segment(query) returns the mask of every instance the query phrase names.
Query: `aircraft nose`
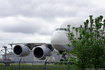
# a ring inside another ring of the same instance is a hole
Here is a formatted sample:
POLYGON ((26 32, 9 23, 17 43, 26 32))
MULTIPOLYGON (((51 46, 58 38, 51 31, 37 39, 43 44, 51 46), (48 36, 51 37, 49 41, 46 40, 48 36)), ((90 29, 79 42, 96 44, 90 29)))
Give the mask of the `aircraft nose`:
POLYGON ((51 43, 53 45, 65 45, 69 43, 68 37, 67 36, 65 32, 63 31, 61 32, 54 32, 53 36, 52 34, 51 43))

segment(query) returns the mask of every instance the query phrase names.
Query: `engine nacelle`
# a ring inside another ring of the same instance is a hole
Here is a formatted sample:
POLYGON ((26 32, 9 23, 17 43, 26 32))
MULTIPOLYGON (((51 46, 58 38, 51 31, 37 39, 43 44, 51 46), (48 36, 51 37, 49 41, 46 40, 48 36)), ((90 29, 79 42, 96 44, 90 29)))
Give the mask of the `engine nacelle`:
POLYGON ((43 46, 38 46, 34 48, 33 53, 36 58, 40 60, 42 60, 46 58, 46 56, 51 56, 51 49, 47 47, 49 46, 46 45, 41 45, 43 46))
POLYGON ((30 54, 30 50, 29 47, 22 44, 14 46, 14 49, 13 50, 16 55, 20 57, 22 57, 26 56, 30 54))

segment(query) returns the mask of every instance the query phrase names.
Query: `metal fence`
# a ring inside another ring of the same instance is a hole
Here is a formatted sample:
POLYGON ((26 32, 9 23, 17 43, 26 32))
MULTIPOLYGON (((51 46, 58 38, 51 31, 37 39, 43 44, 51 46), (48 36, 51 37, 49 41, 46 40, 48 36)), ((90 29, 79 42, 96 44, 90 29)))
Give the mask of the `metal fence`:
POLYGON ((73 69, 67 68, 66 65, 58 62, 58 63, 53 62, 41 61, 1 61, 0 64, 0 70, 75 70, 73 69))
MULTIPOLYGON (((66 64, 64 62, 47 62, 47 61, 21 61, 21 60, 20 61, 0 61, 0 70, 79 70, 76 67, 72 67, 72 65, 70 63, 68 64, 67 63, 66 64), (66 64, 67 64, 67 65, 66 64)), ((84 70, 96 70, 96 69, 93 68, 88 68, 84 70)), ((98 68, 97 70, 105 70, 105 68, 98 68)))

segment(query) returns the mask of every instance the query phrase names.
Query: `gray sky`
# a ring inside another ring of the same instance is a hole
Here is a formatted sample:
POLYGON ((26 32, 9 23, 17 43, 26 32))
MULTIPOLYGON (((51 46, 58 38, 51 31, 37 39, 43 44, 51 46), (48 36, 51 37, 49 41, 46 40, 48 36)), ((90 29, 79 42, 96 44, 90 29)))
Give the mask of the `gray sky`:
POLYGON ((85 19, 89 17, 89 15, 94 15, 92 16, 97 17, 101 15, 105 16, 105 0, 0 0, 0 47, 4 46, 2 45, 7 45, 8 43, 15 42, 15 43, 18 42, 39 42, 50 43, 51 36, 53 32, 57 25, 61 23, 63 21, 67 19, 76 18, 81 18, 85 19))

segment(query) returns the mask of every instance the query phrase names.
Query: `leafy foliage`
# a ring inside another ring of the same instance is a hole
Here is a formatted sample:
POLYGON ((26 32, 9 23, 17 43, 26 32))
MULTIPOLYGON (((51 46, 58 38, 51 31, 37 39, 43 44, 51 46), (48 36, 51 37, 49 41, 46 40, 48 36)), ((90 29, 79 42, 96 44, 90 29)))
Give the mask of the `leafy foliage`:
POLYGON ((84 26, 80 25, 79 27, 72 27, 72 32, 70 29, 70 25, 68 25, 68 31, 67 35, 69 40, 71 43, 72 44, 67 44, 70 48, 71 46, 75 49, 72 51, 68 52, 69 57, 70 57, 69 61, 74 63, 74 65, 75 65, 79 68, 101 68, 105 67, 104 63, 105 61, 105 18, 103 21, 103 16, 101 15, 98 17, 94 19, 92 17, 94 16, 90 15, 89 18, 90 19, 88 19, 84 22, 84 26), (71 57, 69 54, 71 53, 73 55, 74 55, 78 58, 71 57), (76 32, 73 32, 74 31, 76 32))

